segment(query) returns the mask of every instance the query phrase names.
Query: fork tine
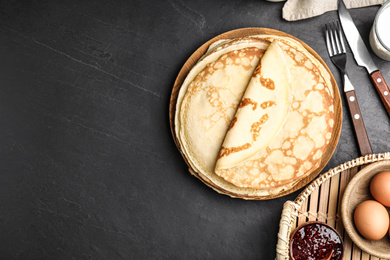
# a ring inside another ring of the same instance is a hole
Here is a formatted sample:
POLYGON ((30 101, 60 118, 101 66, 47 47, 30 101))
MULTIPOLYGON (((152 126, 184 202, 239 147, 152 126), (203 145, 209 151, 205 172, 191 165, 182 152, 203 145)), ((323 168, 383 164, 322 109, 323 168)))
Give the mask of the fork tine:
POLYGON ((344 38, 342 34, 340 22, 338 20, 336 24, 339 37, 341 45, 341 49, 343 53, 346 53, 345 43, 344 42, 344 38))
POLYGON ((333 55, 336 55, 338 52, 336 46, 335 40, 332 23, 330 23, 329 26, 329 31, 330 41, 331 45, 330 43, 332 49, 333 55))
POLYGON ((334 37, 335 44, 336 54, 341 54, 342 52, 338 30, 336 22, 332 22, 331 26, 332 28, 332 34, 334 37))
POLYGON ((333 55, 333 48, 330 41, 330 28, 329 24, 326 24, 325 27, 325 32, 326 40, 327 50, 330 57, 334 56, 333 55))

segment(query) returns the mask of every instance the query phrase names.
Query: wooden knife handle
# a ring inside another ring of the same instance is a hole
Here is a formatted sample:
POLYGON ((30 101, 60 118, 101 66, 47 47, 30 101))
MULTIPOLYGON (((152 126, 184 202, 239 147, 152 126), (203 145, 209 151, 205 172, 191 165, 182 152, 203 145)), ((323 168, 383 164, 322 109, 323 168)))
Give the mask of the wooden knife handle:
POLYGON ((390 117, 390 90, 387 84, 380 71, 378 70, 370 74, 370 76, 383 103, 387 112, 389 115, 390 117))
POLYGON ((368 154, 372 154, 372 150, 368 136, 366 130, 362 116, 356 96, 354 89, 349 91, 345 92, 350 113, 354 128, 361 156, 362 155, 363 156, 368 154))

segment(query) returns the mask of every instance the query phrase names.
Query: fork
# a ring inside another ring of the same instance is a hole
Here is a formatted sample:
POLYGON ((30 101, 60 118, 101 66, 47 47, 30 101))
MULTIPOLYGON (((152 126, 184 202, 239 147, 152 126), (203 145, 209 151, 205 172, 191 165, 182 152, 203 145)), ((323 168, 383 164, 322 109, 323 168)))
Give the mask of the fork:
POLYGON ((372 154, 372 149, 368 137, 358 102, 355 92, 354 88, 348 76, 346 69, 347 56, 344 41, 339 21, 326 24, 325 31, 327 49, 331 60, 334 64, 341 72, 343 76, 344 91, 349 109, 355 132, 356 138, 358 143, 360 154, 363 156, 368 154, 372 154))

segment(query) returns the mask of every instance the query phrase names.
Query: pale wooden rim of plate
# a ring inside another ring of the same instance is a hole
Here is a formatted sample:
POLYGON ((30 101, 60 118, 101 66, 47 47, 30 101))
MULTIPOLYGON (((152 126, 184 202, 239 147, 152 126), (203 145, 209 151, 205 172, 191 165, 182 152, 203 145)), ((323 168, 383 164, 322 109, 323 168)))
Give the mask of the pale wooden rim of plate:
POLYGON ((208 186, 220 193, 238 198, 252 200, 266 200, 281 197, 293 193, 306 185, 316 177, 325 167, 331 158, 337 146, 341 132, 342 120, 342 107, 340 95, 338 87, 333 75, 327 65, 323 60, 312 48, 302 41, 295 37, 284 32, 269 28, 253 27, 237 29, 223 33, 211 39, 199 47, 187 60, 181 69, 174 83, 170 99, 169 108, 169 119, 172 136, 178 149, 189 168, 190 173, 199 179, 208 186), (333 87, 334 97, 334 111, 336 116, 332 136, 330 143, 325 151, 317 168, 305 178, 300 181, 290 189, 276 195, 260 196, 252 196, 233 193, 215 185, 192 170, 190 165, 181 150, 180 145, 175 135, 174 122, 177 98, 181 85, 189 72, 194 65, 204 54, 212 43, 224 39, 230 39, 254 35, 259 35, 257 34, 275 35, 289 37, 301 43, 308 52, 312 55, 325 67, 331 78, 331 83, 333 87))

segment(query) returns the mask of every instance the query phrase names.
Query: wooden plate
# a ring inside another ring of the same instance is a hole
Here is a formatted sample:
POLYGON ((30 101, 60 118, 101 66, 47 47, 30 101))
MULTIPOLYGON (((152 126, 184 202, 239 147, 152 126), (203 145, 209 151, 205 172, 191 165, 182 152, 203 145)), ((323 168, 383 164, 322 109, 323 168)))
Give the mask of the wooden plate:
POLYGON ((303 187, 315 178, 323 169, 327 164, 336 148, 340 135, 342 123, 342 108, 339 90, 338 89, 337 84, 330 70, 320 56, 310 47, 307 44, 291 35, 277 30, 266 28, 250 27, 229 31, 219 35, 211 39, 205 43, 194 52, 185 63, 181 69, 174 83, 171 95, 169 107, 169 118, 172 135, 178 149, 181 153, 189 168, 190 173, 201 180, 204 183, 220 193, 228 195, 232 197, 236 197, 244 199, 259 200, 271 199, 287 195, 303 187), (289 190, 283 192, 277 195, 261 196, 262 197, 252 196, 245 196, 233 193, 216 186, 208 180, 201 177, 193 170, 191 168, 182 152, 180 145, 175 135, 175 127, 174 122, 177 98, 182 84, 190 70, 194 65, 204 54, 212 43, 224 39, 230 39, 254 35, 258 34, 265 34, 289 37, 299 42, 319 61, 323 64, 325 68, 331 76, 331 83, 333 87, 334 97, 334 102, 335 120, 332 137, 329 144, 322 157, 317 169, 289 190))
MULTIPOLYGON (((373 200, 369 188, 371 180, 377 173, 384 171, 390 171, 390 161, 385 161, 372 164, 358 172, 350 181, 344 193, 341 207, 342 219, 345 229, 353 242, 363 250, 370 254, 381 258, 390 259, 390 238, 387 233, 384 238, 374 241, 366 239, 359 234, 353 223, 353 215, 356 208, 360 203, 366 200, 373 200)), ((390 211, 388 207, 388 211, 390 211)))

